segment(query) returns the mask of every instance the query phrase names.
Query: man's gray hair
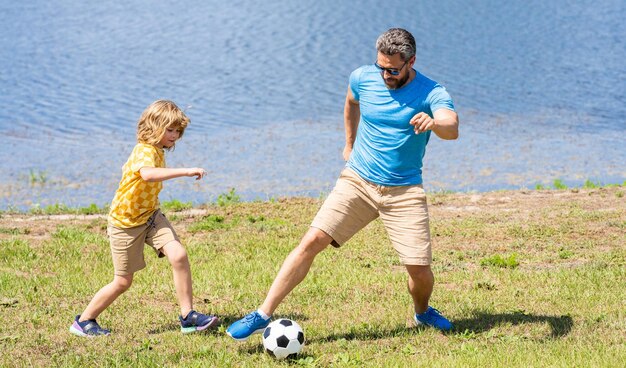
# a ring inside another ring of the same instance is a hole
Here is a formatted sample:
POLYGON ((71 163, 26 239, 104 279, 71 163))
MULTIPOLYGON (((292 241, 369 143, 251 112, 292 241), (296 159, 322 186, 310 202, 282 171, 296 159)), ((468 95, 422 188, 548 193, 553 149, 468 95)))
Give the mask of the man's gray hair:
POLYGON ((413 35, 409 32, 400 28, 391 28, 379 36, 376 42, 376 47, 377 51, 389 56, 400 53, 403 61, 408 61, 416 52, 416 44, 413 35))

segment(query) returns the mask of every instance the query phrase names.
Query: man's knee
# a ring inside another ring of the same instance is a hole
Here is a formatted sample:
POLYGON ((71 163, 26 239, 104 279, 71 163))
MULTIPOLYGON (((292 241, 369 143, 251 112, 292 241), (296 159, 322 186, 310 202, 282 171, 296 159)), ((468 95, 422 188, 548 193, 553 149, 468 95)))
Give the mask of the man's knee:
POLYGON ((300 243, 299 248, 302 252, 311 253, 315 255, 325 249, 332 241, 332 237, 327 234, 321 230, 313 227, 311 227, 307 232, 300 243))
POLYGON ((416 279, 424 279, 428 278, 429 279, 433 277, 432 271, 430 265, 405 265, 406 268, 411 278, 416 279))

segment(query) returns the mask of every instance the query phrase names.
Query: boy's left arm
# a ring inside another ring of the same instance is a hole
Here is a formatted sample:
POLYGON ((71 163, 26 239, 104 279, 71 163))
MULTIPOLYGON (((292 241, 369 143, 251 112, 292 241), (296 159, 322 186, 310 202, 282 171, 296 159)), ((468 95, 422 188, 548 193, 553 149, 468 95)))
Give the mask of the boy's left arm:
POLYGON ((179 177, 191 177, 195 176, 196 180, 200 180, 206 175, 206 171, 202 168, 164 168, 146 167, 142 167, 139 171, 141 177, 144 181, 149 182, 158 182, 167 180, 179 177))

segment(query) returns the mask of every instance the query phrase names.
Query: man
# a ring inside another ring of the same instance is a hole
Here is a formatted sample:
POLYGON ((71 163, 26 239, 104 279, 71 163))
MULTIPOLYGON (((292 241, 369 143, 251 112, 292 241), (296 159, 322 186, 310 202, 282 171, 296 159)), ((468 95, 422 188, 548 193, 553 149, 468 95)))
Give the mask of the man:
POLYGON ((416 49, 414 37, 405 29, 393 28, 382 34, 376 42, 377 60, 375 64, 358 68, 351 74, 344 110, 344 118, 346 141, 343 156, 347 163, 334 188, 322 206, 299 245, 287 256, 261 307, 234 323, 227 329, 227 333, 236 340, 244 340, 254 333, 261 332, 269 323, 270 317, 280 303, 306 276, 315 257, 330 244, 338 248, 370 222, 380 216, 393 245, 408 273, 408 289, 414 303, 414 322, 446 331, 452 329, 452 324, 428 303, 435 281, 430 266, 432 260, 428 213, 425 194, 422 184, 422 160, 431 132, 446 140, 458 138, 458 120, 451 98, 443 87, 413 69, 416 49))

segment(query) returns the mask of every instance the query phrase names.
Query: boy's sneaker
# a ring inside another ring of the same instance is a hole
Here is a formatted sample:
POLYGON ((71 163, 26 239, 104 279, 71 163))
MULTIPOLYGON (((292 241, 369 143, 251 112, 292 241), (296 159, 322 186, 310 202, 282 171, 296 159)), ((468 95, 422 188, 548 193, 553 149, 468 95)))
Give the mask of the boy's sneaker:
POLYGON ((419 314, 414 314, 414 319, 417 325, 424 325, 436 328, 443 331, 447 331, 451 330, 453 326, 451 322, 441 315, 438 310, 429 306, 426 312, 419 314))
POLYGON ((102 328, 98 324, 95 319, 86 320, 79 323, 80 315, 77 315, 72 325, 70 326, 69 331, 74 334, 78 336, 85 337, 93 337, 110 335, 110 331, 102 328))
POLYGON ((179 315, 179 319, 181 324, 181 332, 185 334, 204 330, 209 327, 213 326, 219 322, 219 318, 215 316, 202 314, 195 311, 196 310, 191 310, 185 318, 179 315))
POLYGON ((243 318, 237 321, 230 325, 226 332, 230 336, 234 339, 240 341, 248 339, 251 335, 256 333, 260 333, 268 326, 270 322, 270 318, 264 319, 257 311, 253 311, 247 315, 243 318))

